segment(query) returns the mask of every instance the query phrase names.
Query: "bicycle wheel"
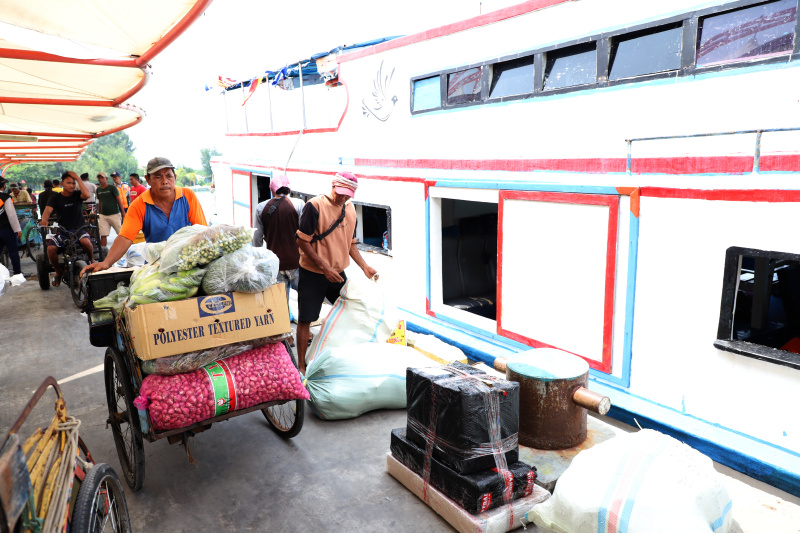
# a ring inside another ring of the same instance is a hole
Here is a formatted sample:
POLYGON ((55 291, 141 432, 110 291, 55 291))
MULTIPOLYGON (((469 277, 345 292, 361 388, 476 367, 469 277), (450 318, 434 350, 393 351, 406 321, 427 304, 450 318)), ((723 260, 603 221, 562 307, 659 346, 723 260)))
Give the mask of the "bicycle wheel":
POLYGON ((87 277, 81 278, 80 275, 81 270, 87 265, 83 260, 78 260, 72 264, 72 272, 70 276, 70 288, 74 304, 82 311, 85 310, 88 305, 87 277))
POLYGON ((51 286, 49 275, 50 267, 49 259, 43 252, 37 254, 36 257, 37 273, 40 289, 45 290, 49 290, 51 286))
MULTIPOLYGON (((295 437, 301 431, 304 420, 305 402, 302 400, 292 400, 283 404, 267 407, 261 410, 274 431, 282 437, 287 439, 295 437)), ((290 356, 296 368, 297 366, 297 360, 286 340, 282 342, 290 356)))
POLYGON ((87 473, 78 493, 72 517, 72 526, 70 531, 76 533, 98 533, 105 532, 124 533, 132 531, 125 497, 118 476, 108 464, 100 463, 93 466, 87 473))
POLYGON ((110 346, 106 351, 104 373, 106 394, 109 412, 108 422, 111 427, 120 462, 126 482, 132 490, 137 491, 143 486, 145 470, 145 460, 142 435, 138 420, 138 413, 133 406, 133 390, 132 381, 120 353, 110 346))

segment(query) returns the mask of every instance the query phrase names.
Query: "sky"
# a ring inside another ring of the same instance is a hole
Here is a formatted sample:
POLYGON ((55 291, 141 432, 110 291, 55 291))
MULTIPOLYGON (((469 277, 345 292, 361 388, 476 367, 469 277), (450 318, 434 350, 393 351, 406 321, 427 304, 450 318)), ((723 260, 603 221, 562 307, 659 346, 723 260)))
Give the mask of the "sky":
POLYGON ((147 85, 127 102, 145 109, 146 115, 142 122, 126 131, 136 147, 135 156, 142 165, 155 156, 168 157, 174 164, 199 168, 201 148, 220 148, 225 126, 219 90, 205 91, 205 85, 213 83, 219 75, 239 80, 248 80, 256 75, 337 47, 389 36, 413 34, 516 4, 522 0, 406 0, 400 3, 381 0, 342 0, 338 2, 315 0, 276 1, 272 0, 215 0, 202 16, 181 36, 151 62, 151 77, 147 85))

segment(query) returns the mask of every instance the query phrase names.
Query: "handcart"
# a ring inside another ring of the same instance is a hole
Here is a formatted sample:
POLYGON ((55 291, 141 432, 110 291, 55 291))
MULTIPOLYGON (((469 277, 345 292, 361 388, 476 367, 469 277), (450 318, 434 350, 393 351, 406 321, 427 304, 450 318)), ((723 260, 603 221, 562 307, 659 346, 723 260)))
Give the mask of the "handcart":
MULTIPOLYGON (((130 330, 124 314, 120 315, 110 307, 99 310, 112 312, 113 322, 105 324, 92 324, 93 311, 88 312, 90 327, 90 340, 94 346, 107 346, 104 362, 105 389, 109 413, 107 423, 111 428, 125 479, 131 489, 137 491, 143 486, 145 471, 144 441, 154 442, 166 438, 170 444, 182 443, 190 462, 194 462, 189 446, 191 437, 210 428, 212 424, 255 411, 261 411, 273 430, 283 438, 292 438, 299 434, 303 424, 305 405, 303 400, 285 400, 265 402, 246 408, 229 412, 181 428, 165 430, 155 430, 148 411, 139 411, 134 405, 134 399, 139 396, 144 377, 139 358, 137 357, 130 330)), ((125 277, 120 273, 110 281, 102 279, 103 272, 89 277, 88 290, 91 302, 105 295, 121 281, 131 277, 129 271, 125 277), (97 284, 106 286, 98 289, 97 284)), ((282 342, 297 369, 297 360, 287 342, 282 342)))
POLYGON ((95 463, 84 442, 77 434, 81 422, 67 415, 66 405, 57 382, 49 376, 39 387, 11 429, 0 447, 0 533, 21 531, 52 532, 68 530, 74 533, 105 532, 131 532, 131 527, 125 497, 118 476, 108 464, 95 463), (48 428, 39 428, 23 441, 18 432, 41 397, 52 386, 57 396, 53 421, 48 428))

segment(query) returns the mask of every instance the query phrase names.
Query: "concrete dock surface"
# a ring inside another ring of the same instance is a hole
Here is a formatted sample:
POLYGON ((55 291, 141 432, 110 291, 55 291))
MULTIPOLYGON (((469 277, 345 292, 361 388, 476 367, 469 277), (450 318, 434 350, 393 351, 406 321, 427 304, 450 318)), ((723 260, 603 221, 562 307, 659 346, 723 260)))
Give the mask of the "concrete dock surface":
MULTIPOLYGON (((405 410, 381 410, 348 421, 321 421, 307 409, 304 427, 297 437, 286 441, 273 432, 259 411, 218 423, 191 440, 191 451, 197 462, 191 466, 181 445, 169 445, 165 440, 144 443, 146 472, 143 490, 133 493, 123 481, 133 531, 197 532, 215 531, 446 532, 454 529, 384 471, 392 428, 405 426, 405 410)), ((77 310, 66 285, 43 292, 38 286, 35 264, 25 257, 21 263, 28 280, 19 287, 8 287, 0 299, 0 322, 4 333, 0 355, 0 436, 4 436, 44 378, 51 375, 60 381, 69 414, 81 420, 80 434, 97 462, 108 463, 123 477, 111 431, 105 427, 108 415, 102 368, 105 349, 90 346, 87 318, 77 310)), ((800 499, 724 467, 717 465, 733 498, 734 531, 749 533, 800 533, 800 499)), ((19 433, 24 437, 52 419, 54 394, 50 393, 41 401, 19 433)), ((635 429, 609 420, 620 431, 635 429)), ((527 532, 540 531, 528 523, 527 532)))

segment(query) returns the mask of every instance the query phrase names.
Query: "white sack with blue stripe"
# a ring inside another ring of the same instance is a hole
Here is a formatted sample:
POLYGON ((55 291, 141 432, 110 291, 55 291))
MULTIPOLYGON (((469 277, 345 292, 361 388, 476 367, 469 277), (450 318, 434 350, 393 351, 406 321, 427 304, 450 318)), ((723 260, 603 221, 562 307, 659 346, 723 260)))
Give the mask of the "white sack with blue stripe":
POLYGON ((353 346, 339 347, 327 347, 307 365, 306 384, 313 410, 320 418, 331 420, 355 418, 368 411, 379 409, 398 409, 406 407, 406 371, 408 367, 424 367, 439 366, 413 348, 388 343, 364 343, 353 346))
POLYGON ((553 496, 527 513, 526 518, 542 528, 565 533, 728 533, 732 526, 732 502, 719 474, 714 469, 711 459, 673 438, 652 430, 645 429, 634 433, 621 435, 579 453, 557 482, 553 496))
POLYGON ((320 327, 319 333, 315 336, 307 352, 306 361, 313 359, 327 347, 350 346, 367 342, 385 343, 397 326, 399 321, 397 308, 391 303, 383 289, 383 281, 374 282, 362 276, 355 276, 346 281, 337 300, 320 327))

